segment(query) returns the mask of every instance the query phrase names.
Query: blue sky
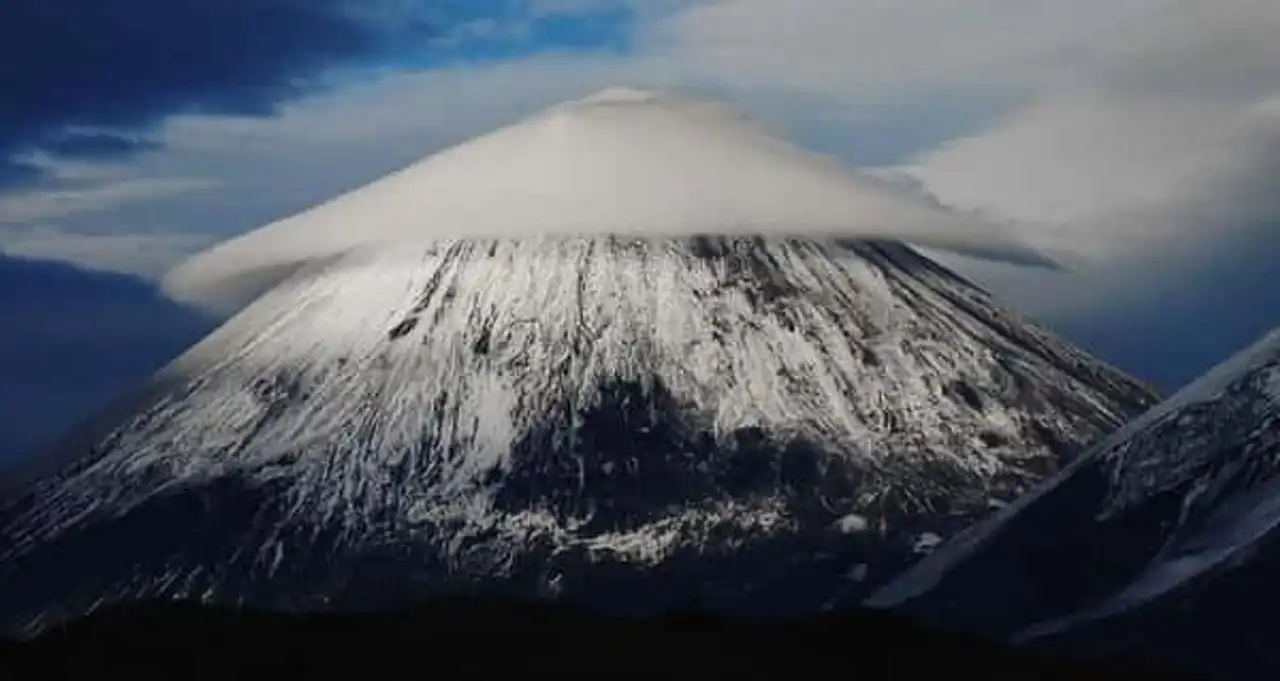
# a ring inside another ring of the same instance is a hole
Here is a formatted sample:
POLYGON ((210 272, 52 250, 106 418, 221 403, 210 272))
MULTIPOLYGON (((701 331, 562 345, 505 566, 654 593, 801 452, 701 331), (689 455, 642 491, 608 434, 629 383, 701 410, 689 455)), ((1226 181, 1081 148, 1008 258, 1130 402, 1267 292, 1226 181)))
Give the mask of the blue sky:
POLYGON ((1198 4, 1166 0, 973 0, 964 3, 795 0, 490 0, 466 3, 419 0, 48 0, 0 4, 0 93, 0 277, 22 270, 22 288, 0 278, 1 368, 24 367, 0 374, 0 403, 14 404, 43 370, 49 378, 41 419, 17 409, 0 410, 0 461, 29 450, 171 358, 205 324, 153 291, 160 274, 195 251, 357 186, 442 148, 562 100, 617 84, 698 89, 737 103, 805 145, 906 179, 944 204, 1014 225, 1026 239, 1070 264, 1066 273, 1045 273, 952 258, 947 260, 1013 305, 1142 377, 1172 388, 1280 321, 1280 219, 1280 7, 1270 0, 1228 0, 1198 4), (50 336, 81 338, 85 349, 74 373, 50 351, 50 336), (117 305, 122 312, 108 340, 75 324, 110 318, 117 305), (58 295, 42 301, 38 277, 48 275, 58 295), (14 310, 66 309, 78 299, 75 314, 33 314, 14 310))
POLYGON ((548 50, 606 52, 624 54, 629 50, 637 16, 632 6, 625 3, 601 3, 571 12, 538 12, 526 2, 497 2, 490 0, 467 4, 464 14, 451 16, 460 28, 434 41, 431 46, 393 61, 400 68, 442 68, 490 63, 517 59, 548 50))

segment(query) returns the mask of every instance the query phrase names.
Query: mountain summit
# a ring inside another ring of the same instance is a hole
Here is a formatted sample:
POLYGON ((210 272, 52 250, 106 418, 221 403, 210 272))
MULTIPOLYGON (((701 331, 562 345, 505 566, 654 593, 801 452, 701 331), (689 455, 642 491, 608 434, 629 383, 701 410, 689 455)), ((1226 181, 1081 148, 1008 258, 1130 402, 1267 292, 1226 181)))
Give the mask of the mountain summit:
MULTIPOLYGON (((224 293, 245 277, 276 283, 126 401, 71 436, 0 506, 0 622, 11 631, 32 631, 107 603, 157 597, 292 610, 381 608, 448 594, 551 598, 616 613, 700 607, 737 613, 782 614, 817 609, 833 595, 879 585, 936 544, 1040 480, 1090 442, 1154 401, 1149 389, 997 306, 986 293, 893 240, 742 234, 734 227, 819 226, 805 201, 828 194, 796 185, 801 204, 788 211, 776 186, 767 222, 743 223, 732 209, 717 220, 716 203, 737 195, 704 176, 701 196, 654 177, 644 191, 626 189, 655 207, 636 219, 677 216, 703 223, 705 234, 536 234, 458 237, 404 232, 434 194, 462 184, 455 165, 442 186, 413 169, 351 195, 198 256, 174 275, 194 293, 224 293), (400 192, 406 209, 392 219, 377 210, 400 192)), ((698 117, 663 98, 611 95, 570 106, 569 126, 549 123, 543 134, 568 134, 577 118, 601 115, 600 161, 584 146, 568 166, 657 167, 657 157, 629 158, 604 142, 678 127, 698 117), (600 106, 640 109, 616 118, 593 112, 600 106)), ((528 138, 498 132, 476 143, 517 165, 528 138)), ((586 185, 583 201, 607 204, 609 184, 586 185)), ((803 178, 761 166, 759 178, 800 184, 803 178)), ((534 189, 500 182, 518 208, 534 189)))

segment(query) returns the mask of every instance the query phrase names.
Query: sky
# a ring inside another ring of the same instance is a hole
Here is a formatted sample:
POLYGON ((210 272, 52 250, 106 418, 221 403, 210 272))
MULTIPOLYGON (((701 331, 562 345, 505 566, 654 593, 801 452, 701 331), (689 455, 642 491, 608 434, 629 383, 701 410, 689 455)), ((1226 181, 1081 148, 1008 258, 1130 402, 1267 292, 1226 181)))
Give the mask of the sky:
POLYGON ((1280 322, 1280 168, 1280 4, 1270 0, 914 0, 469 0, 48 0, 0 4, 0 350, 0 462, 23 455, 135 384, 217 322, 163 297, 154 286, 164 273, 193 253, 352 189, 441 149, 561 101, 616 85, 691 89, 737 104, 804 146, 889 178, 952 210, 1000 223, 1064 265, 1060 272, 933 254, 1029 316, 1138 376, 1171 390, 1280 322), (74 366, 54 347, 75 341, 74 366))

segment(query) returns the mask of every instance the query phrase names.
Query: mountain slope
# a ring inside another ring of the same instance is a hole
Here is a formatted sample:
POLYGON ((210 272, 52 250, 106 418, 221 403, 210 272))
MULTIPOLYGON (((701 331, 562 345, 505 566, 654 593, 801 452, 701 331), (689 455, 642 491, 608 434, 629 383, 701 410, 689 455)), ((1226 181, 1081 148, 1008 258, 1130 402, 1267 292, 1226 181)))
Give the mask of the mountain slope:
POLYGON ((1022 492, 1080 447, 1152 400, 1145 388, 994 305, 987 295, 902 246, 889 243, 750 238, 641 239, 583 237, 515 240, 458 240, 357 252, 304 270, 254 303, 164 371, 130 417, 101 432, 74 466, 40 479, 0 512, 0 602, 10 628, 121 599, 170 595, 287 608, 393 606, 407 597, 466 591, 585 600, 604 609, 645 610, 682 606, 768 613, 816 607, 840 586, 878 583, 933 543, 1022 492))
POLYGON ((864 611, 763 624, 706 616, 675 615, 637 620, 604 617, 547 605, 455 600, 381 614, 331 614, 289 615, 164 603, 147 603, 106 609, 16 646, 0 637, 0 667, 12 678, 100 678, 111 675, 135 679, 165 678, 204 679, 331 676, 354 672, 382 679, 421 679, 425 659, 447 658, 451 678, 479 678, 528 673, 530 669, 554 669, 558 676, 576 678, 606 674, 621 679, 789 676, 827 673, 834 667, 859 680, 921 678, 941 672, 978 674, 984 679, 1033 680, 1187 679, 1147 665, 1126 664, 1122 659, 1086 664, 993 643, 974 637, 931 631, 902 618, 864 611))
POLYGON ((1264 587, 1280 563, 1280 466, 1280 330, 1246 349, 1095 447, 1058 478, 990 521, 977 525, 868 600, 873 606, 896 607, 949 625, 1086 651, 1136 649, 1218 673, 1241 672, 1243 678, 1280 674, 1280 660, 1269 640, 1260 640, 1255 629, 1280 605, 1264 587))

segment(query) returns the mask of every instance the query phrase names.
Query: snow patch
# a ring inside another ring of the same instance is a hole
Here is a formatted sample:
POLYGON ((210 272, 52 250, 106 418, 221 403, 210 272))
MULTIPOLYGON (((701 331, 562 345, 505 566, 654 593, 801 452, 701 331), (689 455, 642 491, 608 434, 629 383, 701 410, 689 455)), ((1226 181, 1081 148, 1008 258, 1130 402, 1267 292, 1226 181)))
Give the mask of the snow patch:
POLYGON ((941 544, 943 540, 941 536, 934 533, 925 533, 919 534, 913 546, 913 552, 919 554, 928 554, 933 552, 941 544))
POLYGON ((1270 369, 1268 375, 1264 388, 1273 403, 1280 403, 1280 365, 1270 369))
POLYGON ((869 526, 869 522, 864 516, 856 514, 849 514, 839 519, 836 524, 841 533, 850 534, 865 532, 869 526))

